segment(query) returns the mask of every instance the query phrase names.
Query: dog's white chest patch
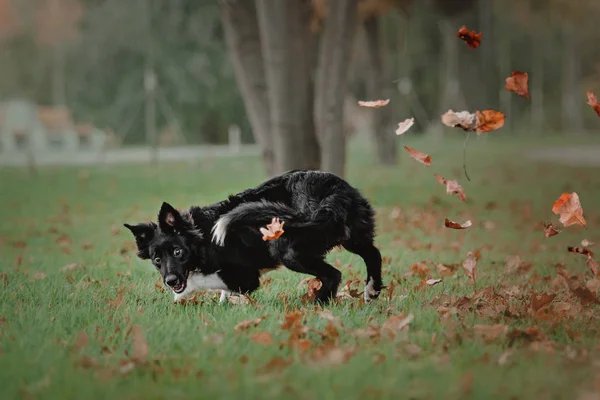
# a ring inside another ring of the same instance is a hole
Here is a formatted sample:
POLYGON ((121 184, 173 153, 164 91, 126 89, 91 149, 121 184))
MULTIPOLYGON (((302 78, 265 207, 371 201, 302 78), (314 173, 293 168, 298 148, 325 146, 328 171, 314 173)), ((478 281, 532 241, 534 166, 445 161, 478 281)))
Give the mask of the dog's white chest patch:
POLYGON ((195 273, 197 274, 192 274, 188 277, 186 289, 181 293, 174 295, 174 301, 176 302, 183 298, 185 298, 197 291, 204 290, 230 290, 227 286, 219 276, 218 273, 214 273, 206 275, 199 273, 195 273))

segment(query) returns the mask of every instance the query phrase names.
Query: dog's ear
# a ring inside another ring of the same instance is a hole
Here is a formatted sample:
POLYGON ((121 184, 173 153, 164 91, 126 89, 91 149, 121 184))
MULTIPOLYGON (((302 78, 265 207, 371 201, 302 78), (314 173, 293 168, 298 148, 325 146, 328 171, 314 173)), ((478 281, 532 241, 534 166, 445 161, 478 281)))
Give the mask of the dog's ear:
POLYGON ((173 207, 169 203, 163 202, 158 217, 158 221, 160 229, 164 232, 172 232, 175 230, 181 231, 185 226, 185 222, 180 213, 173 207))
POLYGON ((131 231, 134 236, 138 250, 137 253, 138 257, 142 259, 150 259, 149 246, 148 248, 150 242, 153 238, 155 233, 156 224, 152 222, 149 223, 141 223, 136 225, 132 225, 125 223, 124 226, 131 231))

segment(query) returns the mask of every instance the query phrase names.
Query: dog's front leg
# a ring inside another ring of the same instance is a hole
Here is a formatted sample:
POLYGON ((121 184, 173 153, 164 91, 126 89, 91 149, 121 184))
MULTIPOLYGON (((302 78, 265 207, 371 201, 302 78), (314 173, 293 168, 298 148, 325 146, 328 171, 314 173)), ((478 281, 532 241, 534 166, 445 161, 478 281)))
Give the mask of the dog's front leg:
POLYGON ((225 290, 221 290, 221 292, 219 300, 219 304, 221 304, 227 301, 228 300, 228 296, 230 292, 225 290))

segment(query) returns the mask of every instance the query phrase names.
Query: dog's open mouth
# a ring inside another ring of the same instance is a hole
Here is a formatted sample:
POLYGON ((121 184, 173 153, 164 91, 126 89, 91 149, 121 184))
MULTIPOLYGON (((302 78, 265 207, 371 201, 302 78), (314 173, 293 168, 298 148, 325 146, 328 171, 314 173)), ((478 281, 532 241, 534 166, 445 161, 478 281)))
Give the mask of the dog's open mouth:
POLYGON ((173 287, 172 286, 172 291, 177 294, 181 293, 185 290, 186 286, 186 283, 184 282, 180 283, 180 284, 173 287))

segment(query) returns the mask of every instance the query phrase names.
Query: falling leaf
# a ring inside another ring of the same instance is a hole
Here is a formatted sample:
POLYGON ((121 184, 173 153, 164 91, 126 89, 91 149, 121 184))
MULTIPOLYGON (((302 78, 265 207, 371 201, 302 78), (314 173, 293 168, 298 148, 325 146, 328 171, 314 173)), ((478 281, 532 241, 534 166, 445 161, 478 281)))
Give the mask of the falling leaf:
POLYGON ((466 202, 466 195, 461 185, 455 180, 448 180, 436 173, 434 174, 436 178, 440 184, 446 185, 446 193, 451 195, 452 194, 456 194, 462 201, 466 202))
POLYGON ((570 252, 580 254, 587 256, 586 264, 594 276, 598 275, 599 266, 594 257, 595 257, 594 253, 590 249, 586 247, 574 247, 570 246, 566 249, 570 252))
POLYGON ((473 130, 474 125, 476 116, 472 114, 467 111, 455 112, 451 109, 441 116, 442 123, 450 127, 460 127, 465 130, 469 131, 473 130))
POLYGON ((469 251, 467 254, 467 258, 465 260, 462 265, 464 270, 469 278, 471 284, 475 285, 476 279, 476 275, 477 259, 476 255, 472 252, 469 251))
POLYGON ((528 73, 524 72, 516 71, 511 72, 511 77, 506 78, 506 83, 505 87, 506 89, 515 93, 518 95, 529 99, 530 97, 528 89, 528 73))
POLYGON ((584 247, 590 247, 595 244, 595 242, 591 242, 587 239, 584 239, 581 241, 581 245, 584 247))
POLYGON ((138 325, 134 325, 132 329, 133 352, 133 356, 132 358, 135 362, 142 363, 145 361, 148 356, 149 352, 149 346, 143 334, 141 327, 138 325))
POLYGON ((426 282, 427 285, 432 286, 433 286, 443 281, 441 280, 443 279, 428 279, 426 282))
POLYGON ((475 130, 479 136, 479 134, 499 129, 503 127, 505 120, 505 116, 503 113, 493 110, 484 110, 482 111, 476 111, 476 123, 475 130))
POLYGON ((586 264, 594 276, 598 276, 598 275, 600 268, 599 264, 598 263, 593 257, 589 256, 586 262, 586 264))
POLYGON ((600 115, 600 104, 596 96, 593 92, 587 92, 587 96, 588 100, 587 104, 589 104, 594 110, 597 114, 599 117, 600 115))
POLYGON ((466 229, 471 228, 472 224, 471 220, 468 220, 461 224, 450 220, 446 218, 445 221, 444 226, 448 228, 455 229, 466 229))
POLYGON ((252 337, 252 341, 261 345, 266 346, 271 345, 275 343, 272 337, 271 333, 270 333, 266 331, 261 331, 263 332, 258 332, 253 335, 252 337))
POLYGON ((470 49, 475 49, 479 47, 482 37, 482 33, 478 33, 475 31, 469 31, 466 26, 462 26, 457 33, 457 37, 463 40, 467 44, 470 49))
POLYGON ((263 235, 263 240, 265 241, 270 240, 274 240, 280 237, 284 233, 283 226, 285 222, 280 222, 278 217, 273 217, 271 224, 266 225, 266 229, 261 227, 260 231, 263 235))
POLYGON ((414 118, 409 118, 404 121, 399 123, 398 122, 398 127, 395 131, 396 135, 401 135, 410 129, 414 124, 414 118))
POLYGON ((412 158, 428 166, 432 165, 431 164, 431 156, 424 153, 418 151, 407 146, 404 146, 404 148, 409 154, 412 158))
POLYGON ((556 294, 550 294, 542 293, 542 295, 538 297, 532 290, 531 294, 530 305, 534 312, 536 312, 540 309, 552 302, 556 296, 556 294))
POLYGON ((564 227, 567 227, 574 224, 578 224, 584 227, 586 226, 586 222, 583 216, 583 210, 578 196, 576 192, 569 193, 563 193, 555 203, 552 208, 553 213, 560 215, 560 221, 564 227))
POLYGON ((547 223, 543 222, 544 230, 544 237, 547 238, 554 236, 560 233, 560 230, 558 230, 554 228, 552 223, 547 223))
POLYGON ((246 320, 238 323, 234 328, 234 330, 239 332, 242 331, 249 329, 250 327, 254 327, 258 325, 261 321, 265 319, 267 317, 266 315, 255 319, 246 320))
POLYGON ((373 108, 380 108, 385 106, 390 103, 390 99, 385 99, 385 100, 365 101, 358 101, 359 106, 373 108))
POLYGON ((503 324, 489 325, 484 325, 478 324, 473 327, 475 332, 485 343, 491 343, 500 339, 504 337, 508 331, 508 326, 503 324))

